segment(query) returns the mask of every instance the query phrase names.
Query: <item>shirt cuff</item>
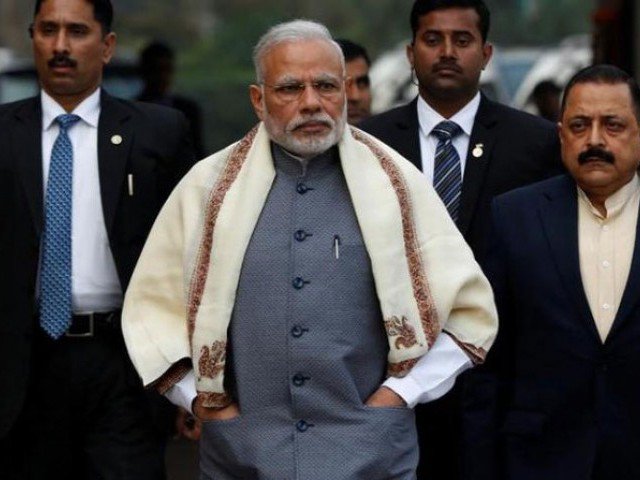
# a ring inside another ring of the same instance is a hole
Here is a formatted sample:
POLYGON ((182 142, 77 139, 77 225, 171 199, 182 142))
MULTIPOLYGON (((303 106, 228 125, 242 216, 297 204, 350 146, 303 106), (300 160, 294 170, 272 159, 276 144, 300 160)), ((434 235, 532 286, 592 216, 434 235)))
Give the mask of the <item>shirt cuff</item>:
POLYGON ((190 370, 182 379, 171 387, 164 395, 171 403, 183 408, 193 415, 192 404, 197 395, 194 370, 190 370))
POLYGON ((430 350, 417 362, 406 376, 402 378, 389 377, 382 385, 391 389, 405 401, 408 407, 412 408, 419 403, 424 403, 438 399, 447 393, 453 386, 458 375, 474 365, 467 355, 446 333, 442 332, 437 338, 430 350))

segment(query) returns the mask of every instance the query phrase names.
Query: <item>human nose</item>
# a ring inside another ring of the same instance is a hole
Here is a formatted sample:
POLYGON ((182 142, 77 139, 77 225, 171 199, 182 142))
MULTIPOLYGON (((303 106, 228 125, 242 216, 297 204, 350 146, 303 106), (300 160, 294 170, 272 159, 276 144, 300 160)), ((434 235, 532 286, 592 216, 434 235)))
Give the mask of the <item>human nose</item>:
POLYGON ((604 145, 604 138, 602 134, 602 127, 598 122, 594 122, 591 126, 589 133, 588 142, 589 146, 600 146, 604 145))
POLYGON ((65 30, 66 29, 61 28, 56 34, 54 42, 54 51, 57 53, 62 53, 69 52, 69 38, 65 30))
POLYGON ((454 44, 453 39, 447 36, 443 39, 442 45, 441 56, 447 58, 451 58, 455 57, 455 48, 454 44))
POLYGON ((316 110, 320 108, 320 93, 311 85, 305 85, 300 98, 300 104, 302 109, 309 110, 316 110))

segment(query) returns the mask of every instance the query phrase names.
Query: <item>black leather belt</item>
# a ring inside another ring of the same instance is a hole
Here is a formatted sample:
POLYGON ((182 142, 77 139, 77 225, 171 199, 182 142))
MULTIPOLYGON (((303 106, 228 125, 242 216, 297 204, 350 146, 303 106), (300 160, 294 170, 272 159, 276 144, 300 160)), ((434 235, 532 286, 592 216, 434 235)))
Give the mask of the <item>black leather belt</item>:
POLYGON ((93 337, 99 334, 109 333, 111 334, 120 333, 121 327, 121 310, 115 310, 117 311, 84 314, 72 316, 71 325, 64 336, 75 338, 88 338, 93 337))

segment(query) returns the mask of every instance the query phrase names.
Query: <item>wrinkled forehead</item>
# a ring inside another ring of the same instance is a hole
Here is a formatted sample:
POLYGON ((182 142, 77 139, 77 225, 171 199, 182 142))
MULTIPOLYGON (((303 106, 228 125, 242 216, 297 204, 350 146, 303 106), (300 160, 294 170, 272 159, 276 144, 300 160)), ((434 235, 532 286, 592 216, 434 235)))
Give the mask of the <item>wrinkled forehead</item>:
POLYGON ((270 82, 286 80, 299 80, 342 79, 345 74, 344 59, 338 45, 331 41, 319 39, 308 40, 284 41, 274 45, 264 54, 262 61, 263 74, 270 82))
POLYGON ((565 94, 562 116, 564 118, 569 118, 574 116, 597 117, 618 115, 616 116, 632 115, 637 118, 637 110, 628 85, 622 82, 611 83, 605 82, 581 82, 573 85, 565 94))

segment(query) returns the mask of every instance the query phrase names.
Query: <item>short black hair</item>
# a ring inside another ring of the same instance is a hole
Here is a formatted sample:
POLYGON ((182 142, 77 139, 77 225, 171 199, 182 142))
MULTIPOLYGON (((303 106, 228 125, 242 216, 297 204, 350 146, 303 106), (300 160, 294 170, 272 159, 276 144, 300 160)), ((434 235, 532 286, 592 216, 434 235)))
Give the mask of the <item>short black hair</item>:
POLYGON ((372 65, 371 64, 370 58, 366 50, 363 46, 352 41, 347 39, 335 39, 336 43, 340 46, 346 61, 347 62, 354 60, 358 58, 363 58, 368 66, 372 65))
MULTIPOLYGON (((84 0, 93 5, 94 9, 94 17, 101 25, 104 35, 112 32, 113 16, 113 7, 110 0, 84 0)), ((45 0, 35 0, 34 19, 39 12, 42 4, 45 0)))
POLYGON ((483 43, 487 41, 490 25, 490 12, 483 0, 416 0, 413 5, 410 18, 410 22, 414 41, 416 36, 419 24, 419 18, 433 11, 455 8, 471 8, 475 10, 479 17, 479 28, 482 37, 483 43))
POLYGON ((534 88, 532 92, 532 97, 538 97, 550 94, 560 94, 563 90, 552 80, 547 80, 543 80, 538 83, 534 88))
POLYGON ((139 61, 139 67, 143 70, 153 67, 157 59, 167 59, 173 61, 175 57, 174 51, 168 44, 158 41, 153 41, 144 47, 140 54, 139 61))
POLYGON ((619 67, 609 64, 597 64, 584 68, 579 71, 570 79, 565 88, 561 103, 560 115, 564 113, 568 96, 572 88, 578 84, 592 83, 607 84, 611 85, 618 84, 626 84, 629 89, 634 106, 636 119, 640 122, 640 87, 633 77, 619 67))

